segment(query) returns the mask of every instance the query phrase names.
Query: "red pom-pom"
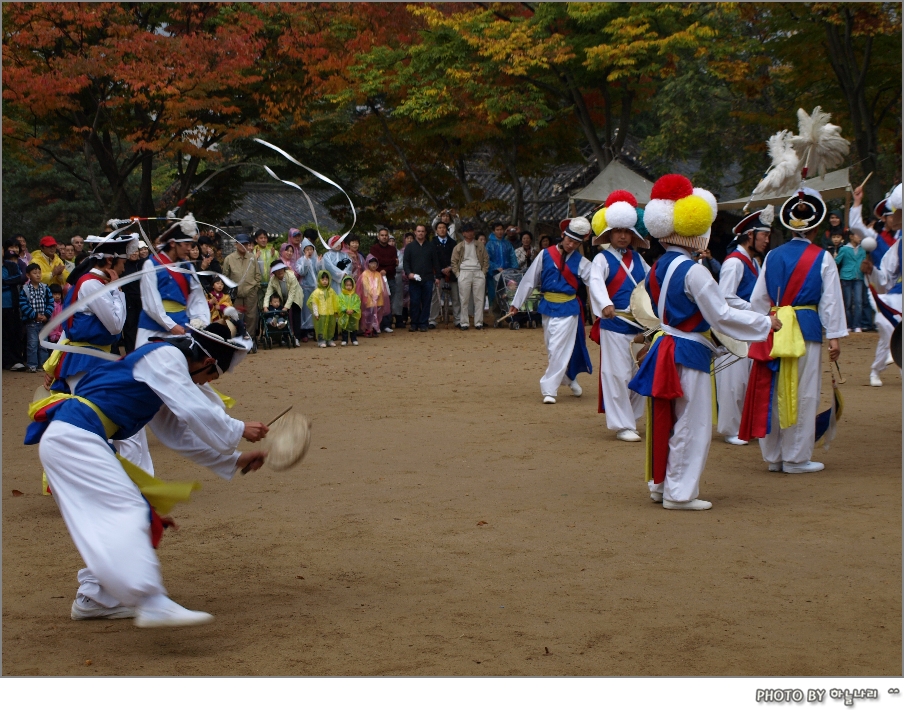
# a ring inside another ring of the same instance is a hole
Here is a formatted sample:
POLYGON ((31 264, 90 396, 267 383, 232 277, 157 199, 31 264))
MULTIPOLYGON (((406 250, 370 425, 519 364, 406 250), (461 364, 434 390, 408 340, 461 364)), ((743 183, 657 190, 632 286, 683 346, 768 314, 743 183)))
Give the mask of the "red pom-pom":
POLYGON ((681 175, 675 174, 669 174, 663 176, 654 183, 651 194, 651 199, 659 199, 675 201, 693 194, 693 187, 691 181, 687 178, 681 175))
POLYGON ((637 208, 637 200, 631 193, 625 190, 616 190, 609 195, 605 203, 605 207, 609 207, 616 202, 627 202, 633 207, 637 208))

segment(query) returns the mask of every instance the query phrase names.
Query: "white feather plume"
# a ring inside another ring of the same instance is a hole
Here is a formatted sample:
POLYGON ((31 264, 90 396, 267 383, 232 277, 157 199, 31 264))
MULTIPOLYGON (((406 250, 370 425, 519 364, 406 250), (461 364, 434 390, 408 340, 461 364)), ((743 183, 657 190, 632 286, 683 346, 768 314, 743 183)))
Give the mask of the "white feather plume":
POLYGON ((761 212, 759 216, 759 221, 765 225, 771 225, 774 220, 775 214, 774 206, 772 204, 768 204, 761 212))
POLYGON ((180 230, 187 236, 194 237, 198 236, 199 232, 196 221, 191 212, 188 212, 180 221, 180 230))
POLYGON ((784 130, 771 136, 767 141, 768 152, 772 160, 772 164, 768 172, 752 192, 754 196, 773 193, 782 194, 794 189, 798 186, 800 178, 800 159, 792 144, 794 137, 790 131, 784 130))
POLYGON ((842 164, 850 149, 850 142, 840 136, 840 127, 830 123, 831 114, 824 113, 818 105, 809 116, 803 109, 798 109, 799 135, 791 138, 791 144, 801 162, 801 167, 807 167, 809 178, 816 175, 824 176, 827 171, 835 168, 842 164))
POLYGON ((226 308, 223 312, 223 316, 227 319, 240 320, 240 315, 236 308, 231 306, 226 308))

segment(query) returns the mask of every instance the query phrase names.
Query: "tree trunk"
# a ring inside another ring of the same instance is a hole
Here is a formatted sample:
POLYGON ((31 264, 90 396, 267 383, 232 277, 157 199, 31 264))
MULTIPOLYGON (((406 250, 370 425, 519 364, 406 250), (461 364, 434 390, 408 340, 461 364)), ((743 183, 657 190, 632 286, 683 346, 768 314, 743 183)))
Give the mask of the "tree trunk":
POLYGON ((516 145, 511 144, 511 154, 507 146, 503 146, 497 151, 500 157, 510 178, 514 193, 514 202, 511 223, 523 228, 524 218, 524 202, 523 187, 517 171, 516 158, 516 153, 517 149, 516 145))
POLYGON ((410 164, 404 152, 395 140, 382 113, 372 101, 368 101, 368 105, 372 111, 378 118, 387 141, 397 154, 402 162, 407 172, 418 187, 433 204, 437 210, 442 210, 442 204, 438 197, 424 184, 410 164))
POLYGON ((467 181, 467 176, 464 158, 460 156, 455 160, 455 174, 461 186, 465 203, 470 205, 474 200, 467 181))
POLYGON ((570 94, 576 117, 580 125, 597 161, 600 171, 612 160, 600 142, 596 132, 596 128, 593 122, 583 96, 573 77, 566 72, 559 76, 568 89, 570 94))
MULTIPOLYGON (((144 217, 152 217, 156 216, 153 202, 152 183, 152 178, 154 159, 154 152, 150 151, 141 151, 141 165, 142 169, 141 178, 139 216, 144 217)), ((148 224, 148 230, 151 237, 155 237, 158 231, 156 222, 151 220, 148 224)))

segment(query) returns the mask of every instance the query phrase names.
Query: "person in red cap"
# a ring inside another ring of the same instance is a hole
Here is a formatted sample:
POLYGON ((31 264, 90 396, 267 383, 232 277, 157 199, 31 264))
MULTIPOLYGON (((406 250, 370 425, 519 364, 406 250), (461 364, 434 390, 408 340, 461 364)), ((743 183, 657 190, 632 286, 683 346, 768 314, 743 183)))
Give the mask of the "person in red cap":
POLYGON ((31 252, 31 263, 37 263, 41 269, 41 282, 48 286, 55 283, 61 286, 66 283, 69 274, 62 260, 57 253, 57 243, 53 236, 43 236, 39 243, 39 249, 31 252))

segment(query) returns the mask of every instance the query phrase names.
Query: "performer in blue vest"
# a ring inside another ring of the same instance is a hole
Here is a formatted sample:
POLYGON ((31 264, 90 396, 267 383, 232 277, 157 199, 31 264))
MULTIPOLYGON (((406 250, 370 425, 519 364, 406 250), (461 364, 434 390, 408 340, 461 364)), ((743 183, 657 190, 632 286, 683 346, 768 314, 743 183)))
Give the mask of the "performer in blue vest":
POLYGON ((644 209, 644 223, 648 232, 666 246, 666 252, 652 267, 645 280, 645 286, 661 324, 648 353, 628 387, 649 399, 646 434, 647 446, 646 474, 651 499, 669 510, 706 510, 712 507, 710 502, 699 499, 699 482, 707 459, 712 433, 712 393, 711 370, 713 355, 719 352, 709 336, 710 327, 738 340, 750 341, 764 340, 771 330, 781 327, 777 319, 730 307, 708 269, 692 260, 692 254, 707 249, 712 224, 716 215, 716 199, 707 191, 693 187, 688 179, 679 175, 665 175, 654 184, 650 201, 644 209))
POLYGON ((559 385, 568 384, 574 396, 581 397, 582 389, 576 380, 578 372, 592 373, 592 366, 586 344, 582 305, 577 296, 579 279, 589 286, 591 264, 577 249, 592 228, 587 218, 578 217, 570 220, 564 227, 562 242, 540 252, 523 277, 510 307, 510 313, 514 314, 538 286, 543 295, 537 310, 541 313, 548 356, 548 366, 539 384, 544 403, 555 404, 559 385))
POLYGON ((60 511, 86 566, 78 575, 80 586, 70 614, 74 620, 133 618, 139 627, 196 625, 213 620, 209 614, 187 610, 168 598, 151 538, 156 517, 148 501, 155 499, 150 490, 144 498, 126 461, 119 460, 108 440, 118 441, 133 435, 148 424, 163 444, 229 480, 240 467, 259 468, 265 457, 264 451, 237 452, 241 438, 254 442, 264 437, 268 428, 259 422, 242 422, 227 416, 207 383, 234 369, 251 346, 249 341, 234 323, 235 332, 222 321, 202 330, 187 326, 185 335, 166 337, 142 346, 117 362, 105 362, 81 378, 72 396, 58 394, 34 405, 25 444, 39 444, 39 454, 60 511))
POLYGON ((824 464, 811 461, 815 441, 816 417, 821 391, 821 364, 823 329, 829 342, 829 357, 833 362, 841 355, 838 339, 848 335, 837 265, 829 253, 812 243, 818 236, 818 227, 828 211, 819 193, 809 188, 802 188, 782 205, 779 215, 782 224, 796 235, 792 240, 770 251, 765 260, 751 296, 751 311, 758 313, 774 313, 782 322, 785 328, 765 342, 751 346, 749 356, 753 361, 739 435, 744 441, 759 438, 763 457, 772 472, 805 473, 823 470, 824 464))
POLYGON ((184 271, 194 272, 194 266, 189 260, 189 252, 198 235, 196 222, 187 214, 177 225, 172 226, 159 253, 147 259, 142 268, 141 290, 142 308, 136 340, 136 347, 146 344, 150 338, 167 334, 184 334, 186 326, 192 321, 206 327, 210 322, 210 312, 203 289, 196 275, 184 271), (166 269, 155 270, 159 265, 176 265, 181 271, 166 269))
POLYGON ((863 239, 871 236, 876 240, 877 246, 871 254, 871 258, 874 264, 879 264, 887 251, 894 245, 896 238, 896 233, 900 231, 902 226, 901 211, 894 208, 893 190, 890 196, 877 203, 872 214, 876 220, 881 220, 883 224, 883 229, 878 231, 866 225, 862 217, 862 209, 863 189, 861 185, 853 189, 853 201, 849 211, 848 218, 850 229, 858 234, 863 239))
POLYGON ((637 207, 637 201, 633 194, 624 190, 618 190, 610 194, 603 209, 594 214, 591 224, 596 236, 592 243, 608 245, 592 261, 589 291, 592 311, 597 318, 592 337, 600 346, 599 393, 599 412, 605 413, 607 428, 616 431, 618 441, 637 442, 642 440, 637 431, 637 421, 644 413, 644 398, 628 389, 628 384, 637 369, 631 347, 636 337, 645 330, 635 322, 630 310, 630 297, 636 286, 643 281, 650 268, 635 249, 649 247, 649 243, 637 230, 638 219, 644 212, 637 207))
POLYGON ((883 207, 886 228, 877 239, 878 246, 861 265, 870 286, 870 297, 877 312, 876 319, 876 326, 879 332, 879 339, 870 372, 870 385, 875 387, 882 386, 881 374, 892 361, 890 350, 890 342, 894 329, 901 320, 902 305, 901 260, 901 243, 902 187, 900 183, 893 189, 888 198, 880 203, 883 207), (880 250, 890 232, 895 240, 892 247, 880 250))
MULTIPOLYGON (((734 227, 733 232, 736 236, 736 248, 728 253, 720 271, 719 288, 729 305, 742 310, 750 310, 750 300, 760 269, 758 260, 764 257, 769 244, 774 213, 773 205, 767 205, 764 209, 756 211, 745 217, 734 227)), ((745 445, 749 442, 738 437, 745 394, 752 361, 747 358, 727 364, 735 358, 729 354, 717 359, 715 363, 718 409, 717 432, 725 437, 726 444, 745 445)))
MULTIPOLYGON (((138 236, 134 234, 120 234, 111 238, 87 237, 85 245, 94 244, 92 252, 67 278, 71 287, 62 301, 65 308, 80 300, 87 303, 65 322, 60 344, 109 352, 119 340, 126 316, 125 295, 119 290, 113 290, 98 298, 90 299, 91 295, 122 275, 127 257, 138 250, 138 236)), ((54 391, 71 392, 81 377, 106 361, 89 354, 55 351, 43 366, 47 375, 45 379, 54 391)))

